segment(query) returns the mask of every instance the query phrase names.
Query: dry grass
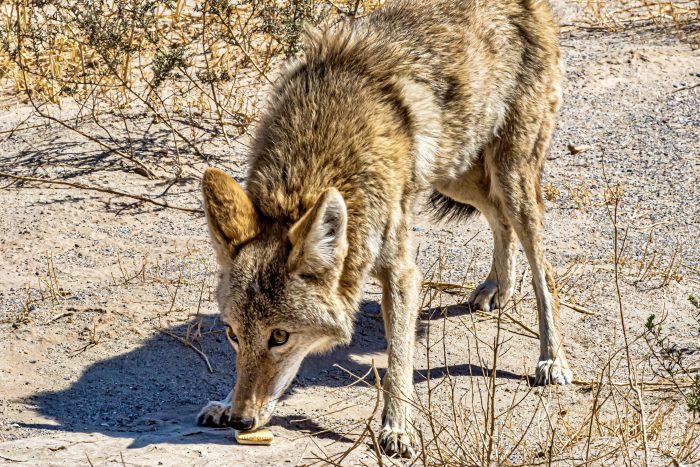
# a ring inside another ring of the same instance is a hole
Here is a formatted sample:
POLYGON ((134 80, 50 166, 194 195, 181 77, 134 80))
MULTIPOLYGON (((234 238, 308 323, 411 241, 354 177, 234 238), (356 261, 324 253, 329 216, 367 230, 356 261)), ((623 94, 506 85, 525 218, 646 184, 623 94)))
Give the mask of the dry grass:
POLYGON ((557 187, 550 183, 546 183, 543 185, 543 189, 545 197, 548 201, 555 201, 559 199, 561 195, 560 191, 557 187))
MULTIPOLYGON (((640 287, 639 264, 649 264, 648 252, 655 249, 653 238, 633 249, 627 241, 629 230, 640 227, 622 220, 623 190, 606 183, 607 200, 597 207, 608 211, 614 239, 610 259, 595 265, 581 257, 568 265, 557 277, 563 304, 587 317, 601 315, 574 303, 576 292, 590 287, 590 271, 604 272, 614 284, 615 330, 610 346, 589 350, 593 366, 569 388, 534 387, 525 361, 521 372, 508 377, 499 374, 500 362, 520 345, 511 341, 520 337, 537 340, 536 326, 531 325, 535 305, 531 292, 523 293, 522 279, 513 299, 498 312, 453 314, 455 304, 464 303, 474 287, 469 270, 460 283, 444 279, 446 255, 441 251, 424 279, 422 307, 425 327, 418 358, 427 361, 423 383, 413 394, 399 395, 414 407, 417 451, 416 462, 425 465, 493 465, 506 466, 567 465, 695 465, 700 462, 700 346, 700 302, 692 295, 687 299, 696 308, 695 341, 688 347, 679 344, 677 338, 665 331, 667 317, 651 314, 643 327, 635 327, 626 322, 631 312, 622 284, 640 287), (468 337, 466 346, 460 341, 457 361, 472 364, 467 375, 451 366, 455 334, 468 337), (431 361, 445 367, 441 377, 431 377, 431 361), (484 335, 483 321, 491 322, 496 334, 484 335), (624 254, 645 257, 637 264, 623 258, 624 254)), ((368 449, 374 465, 403 465, 400 460, 378 456, 373 434, 380 428, 375 409, 368 419, 336 426, 318 420, 323 432, 334 430, 359 441, 346 450, 330 455, 316 444, 299 465, 339 465, 357 449, 368 449), (370 446, 361 444, 364 438, 371 438, 370 446)), ((681 253, 659 254, 658 261, 667 265, 645 275, 644 286, 664 290, 670 286, 668 271, 681 253)), ((352 385, 364 384, 369 397, 379 385, 376 370, 355 376, 352 385)), ((367 404, 350 401, 342 410, 367 404)), ((683 281, 679 268, 673 280, 683 281)))
MULTIPOLYGON (((500 312, 450 315, 448 307, 465 301, 474 287, 474 260, 468 262, 470 268, 459 283, 445 279, 447 255, 441 251, 424 280, 422 309, 442 317, 438 320, 426 319, 425 335, 419 351, 428 363, 420 389, 404 397, 414 406, 418 453, 416 461, 424 465, 495 465, 514 466, 559 464, 572 465, 691 465, 700 462, 700 363, 693 352, 699 349, 682 349, 666 331, 667 317, 652 316, 642 328, 629 328, 627 339, 616 340, 611 347, 593 353, 594 369, 565 389, 532 387, 527 360, 513 378, 502 377, 503 362, 513 351, 513 339, 525 337, 535 343, 538 337, 532 293, 524 288, 524 275, 520 279, 515 296, 500 312), (468 336, 468 345, 460 352, 459 361, 473 364, 468 374, 453 372, 449 332, 468 336), (445 369, 440 377, 431 375, 431 362, 439 362, 445 369), (484 322, 497 333, 484 337, 484 322)), ((127 258, 117 254, 112 275, 112 287, 130 290, 157 289, 162 291, 152 326, 199 355, 210 371, 215 371, 200 342, 220 329, 203 329, 199 314, 202 304, 212 301, 214 263, 200 250, 189 247, 176 253, 168 261, 144 255, 127 258), (186 324, 181 335, 167 330, 174 324, 186 324)), ((612 280, 633 286, 666 288, 675 280, 682 280, 681 252, 664 254, 650 234, 646 242, 633 247, 628 240, 633 224, 619 222, 626 213, 619 210, 624 194, 618 187, 606 187, 599 195, 598 209, 610 209, 610 221, 617 243, 607 260, 595 263, 580 257, 562 268, 557 277, 563 304, 585 317, 598 316, 599 312, 577 304, 576 297, 589 286, 591 272, 606 272, 612 280)), ((310 445, 301 455, 300 465, 342 465, 355 451, 368 452, 374 465, 400 465, 399 460, 383 457, 377 450, 381 388, 379 375, 374 366, 365 375, 353 375, 353 384, 367 388, 360 403, 357 396, 338 403, 317 422, 320 428, 305 435, 310 445), (334 453, 320 445, 315 436, 332 431, 355 441, 349 449, 334 453), (375 407, 367 419, 351 422, 332 422, 333 412, 347 412, 358 406, 375 407)), ((30 295, 39 302, 60 304, 63 274, 48 257, 45 270, 30 295)), ((91 317, 81 334, 82 344, 73 351, 73 356, 100 345, 111 337, 104 327, 108 315, 102 310, 88 310, 91 317)), ((629 310, 623 293, 619 295, 617 322, 621 324, 629 310)), ((69 316, 64 312, 53 316, 57 321, 69 316)), ((695 296, 688 300, 698 306, 695 296)))
MULTIPOLYGON (((523 293, 522 278, 513 299, 496 313, 473 312, 455 316, 449 313, 454 304, 465 303, 474 287, 468 270, 461 282, 450 282, 444 278, 446 255, 441 250, 423 282, 423 308, 426 328, 422 343, 428 365, 422 387, 413 394, 401 395, 414 409, 418 463, 425 465, 502 465, 506 466, 561 465, 694 465, 700 462, 700 346, 700 302, 693 294, 687 299, 697 310, 693 344, 680 345, 676 336, 665 331, 667 316, 650 315, 645 325, 637 328, 627 323, 631 307, 623 291, 623 284, 665 291, 672 283, 684 281, 678 246, 665 254, 649 233, 646 241, 632 247, 630 230, 651 231, 662 225, 640 226, 623 208, 624 190, 608 182, 603 169, 606 184, 595 207, 608 211, 613 243, 610 258, 595 265, 581 257, 568 265, 557 277, 563 305, 588 317, 601 315, 575 303, 575 294, 591 286, 590 272, 604 272, 614 284, 615 328, 621 331, 609 347, 590 350, 594 368, 568 388, 534 388, 526 366, 512 379, 498 375, 499 363, 513 348, 513 338, 537 339, 536 326, 530 325, 535 304, 531 293, 523 293), (460 343, 458 361, 473 364, 467 376, 453 368, 449 340, 460 334, 469 336, 467 345, 460 343), (438 361, 445 369, 441 378, 431 378, 431 362, 438 361), (495 335, 484 336, 483 320, 495 324, 495 335)), ((309 465, 320 463, 338 464, 361 445, 355 444, 348 451, 326 456, 320 448, 312 449, 309 465)), ((369 419, 342 429, 347 436, 357 435, 359 427, 380 426, 374 412, 369 419)), ((373 464, 402 465, 400 460, 373 456, 373 464)), ((378 384, 367 375, 352 375, 370 389, 378 384)))
MULTIPOLYGON (((426 369, 425 387, 410 395, 403 395, 417 413, 415 424, 418 451, 417 460, 424 465, 501 465, 505 466, 560 465, 694 465, 700 461, 700 406, 700 362, 692 357, 698 348, 680 350, 652 315, 645 328, 627 331, 624 322, 627 314, 625 297, 618 291, 618 319, 624 337, 608 350, 594 353, 595 367, 590 379, 574 381, 573 388, 534 388, 525 368, 515 381, 497 377, 500 359, 513 350, 510 341, 517 336, 537 337, 517 308, 530 298, 517 296, 500 311, 489 315, 477 312, 449 318, 447 304, 465 302, 473 286, 441 280, 439 263, 425 281, 423 308, 444 316, 442 325, 428 320, 424 340, 426 360, 444 362, 445 370, 442 378, 430 379, 430 363, 426 369), (479 369, 461 378, 452 376, 447 331, 451 327, 468 336, 469 344, 459 352, 460 357, 479 369), (495 322, 497 331, 493 339, 486 339, 478 325, 484 319, 495 322), (646 352, 638 351, 640 342, 647 342, 646 352), (584 397, 573 397, 566 392, 584 393, 584 397)), ((355 445, 343 453, 317 459, 336 465, 359 446, 355 445)), ((613 268, 612 277, 619 284, 622 279, 620 268, 613 268)), ((400 460, 383 458, 384 463, 401 466, 400 460)), ((559 278, 565 280, 575 274, 568 271, 559 278)), ((357 379, 373 386, 364 376, 356 375, 357 379)), ((619 255, 621 246, 618 241, 614 257, 619 255)), ((360 422, 367 426, 378 419, 360 422)), ((697 331, 700 336, 700 310, 697 331)), ((616 217, 611 206, 611 220, 616 217)))
POLYGON ((681 0, 677 1, 661 0, 619 0, 615 1, 603 0, 584 0, 587 17, 576 23, 583 27, 596 29, 601 28, 611 31, 624 31, 635 27, 651 25, 666 30, 673 30, 683 39, 696 46, 700 45, 700 3, 696 0, 681 0))
MULTIPOLYGON (((298 51, 304 24, 329 24, 364 14, 382 4, 381 0, 301 1, 257 0, 210 0, 195 3, 184 0, 116 0, 108 2, 53 1, 31 2, 12 0, 0 4, 0 107, 8 109, 22 103, 31 105, 35 112, 5 132, 8 137, 45 124, 57 124, 122 161, 128 169, 141 176, 179 181, 183 173, 183 158, 193 156, 196 160, 208 161, 205 145, 217 140, 228 144, 245 135, 258 116, 261 92, 273 80, 281 59, 298 51), (154 121, 171 135, 167 147, 144 148, 136 119, 154 121), (143 154, 158 154, 150 159, 143 154)), ((700 11, 697 0, 664 1, 656 0, 633 0, 613 2, 587 0, 587 17, 576 25, 619 30, 650 23, 664 27, 673 26, 685 37, 697 37, 700 11)), ((77 182, 77 188, 126 197, 168 208, 173 206, 116 189, 77 182)), ((583 187, 569 190, 581 209, 591 202, 583 187)), ((16 167, 3 167, 1 176, 9 179, 30 175, 16 167)), ((561 194, 551 186, 545 193, 553 201, 561 194)), ((59 182, 42 176, 43 183, 59 182)))

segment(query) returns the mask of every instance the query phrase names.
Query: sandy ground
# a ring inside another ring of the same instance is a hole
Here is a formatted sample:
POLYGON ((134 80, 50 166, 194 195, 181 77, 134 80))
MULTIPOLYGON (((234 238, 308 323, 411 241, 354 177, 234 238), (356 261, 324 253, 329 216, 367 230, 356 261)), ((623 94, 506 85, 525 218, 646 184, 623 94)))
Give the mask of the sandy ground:
MULTIPOLYGON (((214 261, 202 216, 72 188, 16 183, 0 191, 0 464, 55 465, 287 465, 306 464, 352 447, 375 403, 374 380, 350 386, 375 363, 381 374, 386 362, 376 283, 368 282, 352 345, 306 362, 270 424, 276 438, 271 448, 237 446, 229 430, 202 429, 193 424, 198 409, 209 400, 223 398, 235 378, 233 355, 216 320, 212 296, 214 261), (212 372, 200 355, 171 336, 198 335, 197 345, 208 358, 212 372)), ((548 255, 562 281, 562 297, 595 313, 585 314, 563 307, 562 322, 568 357, 578 382, 596 380, 603 360, 622 345, 617 296, 612 273, 613 229, 605 199, 606 185, 622 187, 619 222, 627 237, 621 288, 629 332, 637 337, 650 313, 669 315, 664 328, 682 348, 699 351, 688 294, 700 295, 700 111, 700 87, 681 89, 700 82, 700 52, 666 34, 648 30, 619 34, 565 28, 561 38, 566 64, 565 100, 546 170, 548 255), (644 257, 645 247, 658 263, 644 273, 634 261, 644 257), (572 155, 568 144, 591 146, 590 150, 572 155)), ((7 136, 0 143, 0 170, 112 187, 189 207, 199 207, 199 176, 208 163, 224 168, 241 181, 246 169, 245 148, 213 137, 203 146, 212 161, 185 159, 182 181, 170 186, 173 171, 162 151, 169 147, 167 131, 135 114, 128 125, 144 135, 142 157, 159 167, 160 179, 148 180, 130 172, 122 161, 56 125, 46 125, 7 136)), ((425 301, 416 353, 416 397, 425 403, 428 389, 448 379, 461 395, 484 391, 477 381, 492 363, 492 356, 476 354, 497 335, 493 319, 450 306, 444 314, 437 305, 457 305, 461 297, 432 293, 433 302, 425 301)), ((527 274, 517 295, 523 300, 511 312, 523 325, 504 320, 496 378, 499 385, 498 407, 507 407, 514 396, 527 393, 511 425, 523 427, 544 396, 562 420, 579 424, 592 395, 582 385, 531 391, 521 376, 534 373, 538 346, 529 329, 536 329, 531 288, 527 274)), ((483 219, 457 225, 436 225, 419 215, 414 229, 419 250, 418 263, 428 277, 472 286, 485 275, 490 264, 491 237, 483 219)), ((367 438, 342 463, 375 463, 371 444, 367 438)), ((433 410, 440 417, 449 412, 449 384, 432 392, 433 410)), ((680 402, 672 400, 668 434, 681 430, 688 417, 680 402)), ((0 130, 9 129, 31 112, 22 106, 0 114, 0 130)), ((642 359, 644 344, 636 341, 632 354, 642 359)), ((520 252, 517 277, 528 272, 520 252)), ((670 460, 658 453, 652 463, 667 464, 670 460)), ((118 136, 118 124, 107 120, 118 136)))

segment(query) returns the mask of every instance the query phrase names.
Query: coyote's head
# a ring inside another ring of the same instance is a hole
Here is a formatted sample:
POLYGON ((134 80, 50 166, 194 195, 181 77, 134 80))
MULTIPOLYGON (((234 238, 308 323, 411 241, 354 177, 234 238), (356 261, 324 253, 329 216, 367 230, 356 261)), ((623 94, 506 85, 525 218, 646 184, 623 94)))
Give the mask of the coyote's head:
POLYGON ((230 425, 241 430, 252 430, 264 425, 270 418, 277 402, 293 379, 303 359, 308 353, 325 351, 335 344, 350 341, 351 325, 343 312, 343 304, 339 289, 339 283, 347 248, 347 212, 343 198, 335 188, 325 191, 311 208, 296 222, 289 226, 266 219, 254 205, 251 199, 235 181, 219 170, 209 169, 204 173, 203 184, 204 205, 210 233, 220 269, 217 297, 222 321, 227 327, 228 338, 236 352, 237 379, 232 399, 230 425))

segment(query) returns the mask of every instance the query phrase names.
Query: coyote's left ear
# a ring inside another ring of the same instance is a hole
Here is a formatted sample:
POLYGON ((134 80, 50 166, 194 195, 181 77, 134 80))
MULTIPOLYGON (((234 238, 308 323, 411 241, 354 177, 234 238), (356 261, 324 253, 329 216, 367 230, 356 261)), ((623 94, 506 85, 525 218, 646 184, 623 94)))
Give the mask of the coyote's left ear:
POLYGON ((238 183, 221 170, 210 168, 205 171, 202 182, 202 188, 205 211, 213 245, 220 263, 227 261, 235 254, 241 245, 256 237, 261 231, 260 219, 256 209, 249 197, 238 183))
POLYGON ((313 207, 305 213, 303 217, 292 226, 288 233, 289 239, 293 246, 288 262, 291 271, 306 275, 319 276, 332 270, 340 270, 348 250, 347 231, 347 211, 345 203, 341 195, 334 187, 324 192, 313 207))

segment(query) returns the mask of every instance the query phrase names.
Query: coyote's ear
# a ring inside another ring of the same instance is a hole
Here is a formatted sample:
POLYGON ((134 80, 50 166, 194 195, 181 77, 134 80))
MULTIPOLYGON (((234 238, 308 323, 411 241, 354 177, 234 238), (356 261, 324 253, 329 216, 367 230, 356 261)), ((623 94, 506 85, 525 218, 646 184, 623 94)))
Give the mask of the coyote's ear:
POLYGON ((290 270, 303 274, 317 276, 334 269, 339 270, 346 256, 348 247, 347 234, 347 208, 341 195, 336 189, 332 188, 324 192, 313 207, 305 213, 303 217, 293 225, 288 234, 289 239, 293 246, 289 259, 290 270))
POLYGON ((205 211, 211 238, 220 263, 231 258, 237 247, 257 236, 261 230, 260 220, 257 212, 251 200, 238 183, 222 171, 214 168, 210 168, 205 171, 202 182, 202 187, 205 211))

